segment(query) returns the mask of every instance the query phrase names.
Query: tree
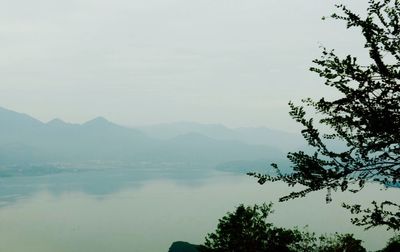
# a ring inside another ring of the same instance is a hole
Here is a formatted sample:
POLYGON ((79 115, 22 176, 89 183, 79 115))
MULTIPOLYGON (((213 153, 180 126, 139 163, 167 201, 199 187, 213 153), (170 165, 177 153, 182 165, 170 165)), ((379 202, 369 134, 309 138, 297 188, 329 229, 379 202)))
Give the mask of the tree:
POLYGON ((267 222, 267 218, 272 212, 272 203, 260 205, 248 206, 241 205, 232 213, 228 212, 219 222, 215 232, 207 235, 205 245, 198 250, 205 252, 303 252, 343 252, 347 251, 354 252, 365 252, 366 250, 361 246, 362 241, 356 239, 350 234, 343 234, 325 235, 318 237, 313 233, 306 231, 302 231, 296 228, 290 229, 276 227, 271 223, 267 222))
MULTIPOLYGON (((340 12, 330 16, 334 19, 344 21, 348 28, 359 28, 365 40, 364 47, 368 50, 370 62, 363 64, 354 56, 339 57, 334 50, 323 49, 322 57, 313 61, 316 65, 310 69, 324 79, 326 85, 339 91, 340 95, 336 100, 327 100, 323 98, 316 100, 308 98, 303 100, 303 105, 298 106, 290 102, 290 115, 304 127, 302 134, 310 146, 316 151, 311 154, 300 151, 287 154, 293 165, 293 174, 282 174, 276 164, 271 165, 277 169, 277 176, 251 173, 262 184, 268 181, 282 181, 291 186, 298 185, 306 186, 304 190, 293 192, 279 200, 283 201, 304 196, 311 192, 327 189, 327 202, 331 201, 331 190, 358 192, 363 188, 366 182, 374 181, 385 186, 399 186, 400 182, 400 0, 386 0, 380 1, 370 0, 366 17, 357 14, 343 5, 336 5, 340 12), (331 142, 342 142, 345 146, 344 150, 336 151, 331 146, 331 142), (308 116, 308 109, 312 109, 322 118, 317 122, 308 116)), ((387 201, 380 203, 373 201, 373 208, 364 208, 359 205, 343 205, 355 214, 364 214, 361 218, 353 218, 352 223, 369 228, 381 225, 394 230, 400 230, 400 204, 387 201)))
POLYGON ((267 217, 272 213, 272 203, 260 205, 248 206, 241 205, 232 213, 228 212, 227 215, 220 219, 215 233, 208 234, 206 238, 205 247, 206 247, 205 251, 220 252, 273 252, 281 251, 279 252, 291 251, 288 246, 293 243, 299 240, 300 236, 290 230, 274 227, 273 224, 266 221, 267 217))
POLYGON ((400 251, 400 235, 393 237, 388 241, 388 242, 386 246, 381 252, 396 252, 400 251))
POLYGON ((338 234, 336 233, 335 235, 327 236, 321 236, 319 239, 320 243, 318 249, 315 251, 322 252, 343 252, 347 251, 352 252, 366 252, 366 249, 361 245, 362 241, 354 238, 353 235, 349 234, 338 234))

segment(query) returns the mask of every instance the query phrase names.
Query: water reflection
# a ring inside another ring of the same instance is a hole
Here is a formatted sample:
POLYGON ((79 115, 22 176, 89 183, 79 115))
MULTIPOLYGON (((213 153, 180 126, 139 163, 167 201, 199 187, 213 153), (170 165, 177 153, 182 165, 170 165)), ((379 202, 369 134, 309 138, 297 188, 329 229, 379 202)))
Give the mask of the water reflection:
POLYGON ((1 179, 1 198, 3 205, 0 209, 0 251, 24 251, 41 252, 68 251, 81 252, 94 251, 98 252, 121 251, 166 251, 173 241, 184 240, 194 243, 202 243, 205 235, 215 229, 217 220, 240 203, 251 204, 274 200, 276 213, 270 218, 276 225, 288 227, 309 225, 309 229, 318 233, 329 232, 355 232, 357 237, 366 241, 365 245, 371 250, 380 249, 392 234, 381 229, 365 232, 349 223, 349 217, 346 211, 340 207, 340 203, 351 199, 361 203, 369 202, 370 197, 396 199, 397 189, 381 191, 374 185, 369 186, 359 194, 333 194, 334 202, 328 206, 324 202, 325 193, 315 193, 306 198, 278 204, 277 198, 290 191, 282 184, 259 186, 250 177, 225 174, 203 174, 197 178, 191 175, 188 179, 182 174, 174 178, 162 178, 153 174, 138 174, 120 171, 112 173, 91 171, 90 173, 57 175, 31 178, 26 177, 1 179))
POLYGON ((120 191, 124 188, 135 188, 141 186, 149 181, 160 179, 169 179, 174 181, 179 184, 185 184, 192 185, 201 184, 203 180, 211 176, 216 176, 223 173, 210 170, 181 170, 149 169, 145 170, 135 169, 119 169, 91 169, 81 170, 74 172, 64 172, 56 174, 37 176, 26 176, 0 177, 0 207, 14 202, 20 199, 30 197, 40 191, 47 191, 52 194, 59 195, 65 192, 77 191, 94 196, 102 196, 120 191))

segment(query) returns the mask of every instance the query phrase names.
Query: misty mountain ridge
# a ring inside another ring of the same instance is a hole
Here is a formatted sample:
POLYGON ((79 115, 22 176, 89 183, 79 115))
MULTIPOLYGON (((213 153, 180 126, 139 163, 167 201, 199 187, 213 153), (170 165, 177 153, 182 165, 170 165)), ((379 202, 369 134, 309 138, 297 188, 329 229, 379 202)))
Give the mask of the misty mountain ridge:
MULTIPOLYGON (((280 161, 284 159, 285 154, 276 147, 273 140, 270 145, 242 141, 243 136, 249 136, 250 129, 233 130, 220 125, 216 126, 191 123, 187 123, 184 128, 182 124, 171 124, 163 128, 162 124, 145 128, 130 128, 113 123, 102 117, 98 117, 81 124, 71 124, 57 118, 44 123, 26 114, 14 112, 0 107, 0 166, 59 163, 105 162, 129 164, 134 164, 142 162, 157 163, 161 164, 165 163, 198 164, 206 168, 214 168, 225 163, 239 161, 241 165, 256 160, 280 161)), ((236 164, 235 170, 239 169, 236 164)), ((266 129, 261 131, 267 133, 266 129)))
POLYGON ((251 127, 229 128, 220 124, 206 124, 190 122, 178 122, 174 123, 169 123, 145 126, 136 128, 149 135, 161 139, 169 139, 184 134, 195 133, 204 135, 214 139, 225 140, 237 140, 248 144, 267 145, 272 146, 285 152, 298 149, 299 147, 304 145, 305 143, 301 135, 262 127, 251 127))

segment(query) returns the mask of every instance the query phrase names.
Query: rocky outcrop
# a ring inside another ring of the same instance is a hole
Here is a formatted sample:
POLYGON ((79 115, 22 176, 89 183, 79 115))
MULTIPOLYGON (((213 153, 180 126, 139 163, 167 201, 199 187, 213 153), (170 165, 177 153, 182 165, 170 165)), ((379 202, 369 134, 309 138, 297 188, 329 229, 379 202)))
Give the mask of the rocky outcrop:
POLYGON ((174 242, 169 249, 168 252, 200 252, 201 250, 200 251, 201 246, 198 245, 194 245, 187 242, 177 241, 178 242, 174 242))

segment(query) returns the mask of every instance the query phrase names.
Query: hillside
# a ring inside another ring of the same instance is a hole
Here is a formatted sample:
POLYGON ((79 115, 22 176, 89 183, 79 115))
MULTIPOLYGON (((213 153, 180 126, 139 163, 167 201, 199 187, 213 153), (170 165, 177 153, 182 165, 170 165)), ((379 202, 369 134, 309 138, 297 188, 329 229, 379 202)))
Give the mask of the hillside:
MULTIPOLYGON (((211 168, 226 162, 260 160, 274 161, 283 159, 284 153, 274 146, 247 143, 239 140, 233 136, 230 140, 227 135, 221 131, 221 138, 215 131, 212 138, 205 133, 183 132, 171 138, 159 138, 155 135, 149 136, 149 132, 145 133, 140 130, 121 126, 109 121, 105 118, 99 117, 82 124, 73 124, 57 119, 44 123, 28 115, 0 108, 0 165, 7 166, 17 165, 59 163, 67 163, 78 164, 84 162, 110 163, 127 166, 140 163, 179 164, 185 167, 195 164, 211 168)), ((224 170, 230 169, 225 166, 224 170)))

